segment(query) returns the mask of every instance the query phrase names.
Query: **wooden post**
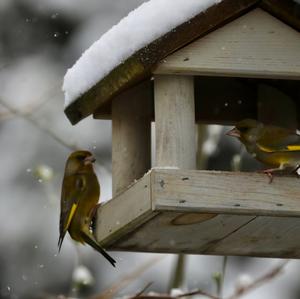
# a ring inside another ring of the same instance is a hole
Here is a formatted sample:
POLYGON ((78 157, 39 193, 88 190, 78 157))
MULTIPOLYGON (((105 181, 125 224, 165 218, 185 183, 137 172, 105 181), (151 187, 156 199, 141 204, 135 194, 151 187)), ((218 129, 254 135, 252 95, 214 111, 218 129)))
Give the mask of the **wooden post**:
POLYGON ((138 85, 115 98, 112 103, 112 182, 113 196, 115 196, 123 190, 135 180, 140 178, 146 172, 151 168, 151 109, 151 91, 150 82, 144 82, 138 85))
MULTIPOLYGON (((196 136, 195 113, 194 88, 194 80, 192 76, 172 76, 157 76, 154 83, 155 113, 156 159, 156 166, 168 166, 186 169, 196 169, 196 136)), ((184 277, 184 269, 186 262, 185 256, 181 254, 177 257, 174 273, 174 277, 171 282, 171 288, 177 287, 181 287, 185 284, 184 277)))
POLYGON ((186 169, 196 169, 196 136, 195 115, 194 92, 194 82, 192 76, 176 76, 172 75, 168 76, 161 75, 155 77, 154 85, 155 109, 155 123, 156 149, 155 153, 156 160, 155 167, 168 166, 186 169))

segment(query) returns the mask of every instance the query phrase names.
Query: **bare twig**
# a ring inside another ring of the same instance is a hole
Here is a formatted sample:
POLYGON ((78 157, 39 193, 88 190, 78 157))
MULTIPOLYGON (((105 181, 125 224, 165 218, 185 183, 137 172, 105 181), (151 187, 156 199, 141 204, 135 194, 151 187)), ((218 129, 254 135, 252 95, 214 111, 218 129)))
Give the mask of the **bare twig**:
MULTIPOLYGON (((163 259, 166 256, 164 255, 160 256, 157 256, 153 258, 150 259, 132 272, 125 276, 120 280, 115 283, 110 287, 100 294, 92 297, 89 299, 107 299, 114 298, 115 294, 126 287, 133 281, 138 278, 138 277, 152 266, 163 259)), ((140 298, 142 297, 137 297, 140 298)))
POLYGON ((75 146, 76 145, 70 144, 60 137, 53 132, 49 127, 45 127, 43 126, 29 114, 24 114, 17 109, 14 108, 1 99, 0 98, 0 103, 9 111, 17 116, 21 117, 25 119, 39 129, 45 133, 50 136, 59 143, 65 147, 71 150, 75 150, 79 149, 75 146))
POLYGON ((135 299, 133 298, 144 299, 174 299, 174 297, 169 296, 171 295, 165 294, 144 294, 146 295, 142 295, 138 297, 129 297, 129 299, 135 299))
POLYGON ((2 111, 4 112, 0 112, 0 121, 8 120, 14 117, 15 117, 15 115, 8 111, 2 111))
POLYGON ((226 270, 228 259, 227 255, 226 257, 225 255, 223 258, 222 268, 221 277, 220 288, 218 293, 217 294, 218 296, 222 298, 223 296, 224 283, 225 279, 226 270))
POLYGON ((183 254, 179 254, 175 257, 177 258, 176 262, 174 266, 174 271, 171 280, 169 290, 176 288, 182 288, 184 284, 185 278, 185 274, 186 260, 187 256, 183 254))
POLYGON ((153 282, 149 282, 146 286, 133 297, 132 296, 133 299, 138 298, 153 284, 153 282))
POLYGON ((213 273, 212 277, 216 285, 216 295, 221 298, 222 298, 222 296, 224 284, 225 275, 227 262, 227 256, 224 256, 223 259, 221 272, 217 272, 213 273))
MULTIPOLYGON (((74 144, 67 142, 66 139, 59 136, 52 130, 48 127, 44 126, 38 121, 32 117, 31 113, 24 113, 21 111, 12 107, 0 98, 0 104, 3 106, 11 113, 28 121, 29 122, 41 131, 48 135, 49 136, 64 147, 72 151, 80 150, 81 148, 74 144)), ((104 168, 105 164, 102 157, 96 156, 97 160, 96 164, 97 163, 100 162, 100 163, 104 168)), ((40 108, 40 106, 36 108, 40 108)))
MULTIPOLYGON (((237 299, 249 292, 259 287, 268 282, 277 276, 282 272, 282 270, 286 265, 289 261, 290 260, 287 260, 267 273, 261 277, 257 279, 252 283, 247 286, 238 289, 230 296, 226 299, 237 299)), ((178 299, 183 297, 187 297, 195 295, 201 295, 211 299, 221 299, 221 297, 212 295, 201 290, 197 290, 190 292, 174 296, 173 296, 166 294, 140 295, 142 296, 136 297, 131 297, 131 299, 137 298, 140 299, 178 299)))
POLYGON ((28 115, 33 113, 48 101, 46 99, 44 102, 40 103, 30 104, 25 108, 24 109, 19 111, 19 115, 18 115, 15 113, 10 111, 4 112, 0 112, 0 121, 4 121, 9 120, 18 116, 23 116, 28 115))
POLYGON ((248 285, 242 288, 238 288, 232 295, 227 298, 228 299, 235 299, 239 298, 249 292, 259 287, 268 282, 277 276, 282 273, 282 269, 286 266, 289 261, 289 260, 284 261, 284 262, 272 269, 267 273, 261 277, 257 279, 248 285))
MULTIPOLYGON (((101 294, 97 296, 92 297, 89 299, 109 299, 113 298, 118 291, 126 286, 135 279, 140 276, 140 274, 146 270, 155 263, 159 261, 162 257, 156 258, 150 260, 132 273, 125 277, 120 281, 116 283, 110 288, 101 294)), ((261 277, 257 279, 252 283, 245 287, 237 290, 230 296, 226 299, 237 299, 249 292, 255 289, 268 282, 279 275, 283 269, 289 261, 289 259, 276 267, 272 269, 267 273, 261 277)), ((201 290, 196 290, 178 295, 172 296, 169 294, 157 294, 159 293, 151 294, 143 294, 146 289, 152 284, 150 283, 139 292, 140 293, 128 298, 133 299, 180 299, 184 297, 188 297, 196 295, 201 295, 206 297, 210 299, 221 299, 220 297, 212 295, 201 290)))
POLYGON ((38 110, 48 102, 49 102, 49 97, 51 98, 58 93, 58 84, 54 86, 48 91, 47 96, 40 97, 32 101, 28 104, 27 102, 26 106, 21 109, 14 109, 9 105, 10 108, 8 108, 8 104, 2 100, 1 101, 2 106, 3 106, 9 111, 5 112, 0 112, 0 121, 7 120, 17 116, 23 116, 31 114, 38 110), (18 114, 14 113, 18 110, 18 114), (13 110, 15 111, 10 111, 13 110))
POLYGON ((191 292, 190 292, 179 295, 174 297, 175 298, 179 298, 191 296, 196 295, 202 295, 208 298, 213 299, 220 299, 220 298, 210 294, 201 290, 196 290, 191 292))
POLYGON ((148 294, 142 295, 138 297, 130 297, 130 299, 137 299, 135 298, 142 299, 179 299, 184 297, 188 297, 196 295, 202 295, 208 298, 213 299, 219 299, 221 298, 212 295, 200 290, 197 290, 189 292, 174 296, 172 296, 168 294, 148 294))

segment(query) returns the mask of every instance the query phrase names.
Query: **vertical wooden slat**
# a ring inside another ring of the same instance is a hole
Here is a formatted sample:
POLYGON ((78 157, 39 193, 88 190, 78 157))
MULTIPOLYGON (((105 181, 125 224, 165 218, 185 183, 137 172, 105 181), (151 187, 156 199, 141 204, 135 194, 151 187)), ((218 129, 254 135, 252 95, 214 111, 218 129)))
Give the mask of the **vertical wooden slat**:
MULTIPOLYGON (((168 166, 186 169, 196 169, 196 136, 195 113, 194 88, 194 78, 187 76, 174 76, 156 76, 154 83, 155 122, 155 134, 156 140, 155 144, 156 152, 155 151, 156 166, 161 167, 168 166)), ((185 255, 180 254, 177 258, 174 273, 174 277, 169 288, 179 288, 183 287, 185 280, 183 270, 186 263, 185 255)))
POLYGON ((165 166, 176 167, 186 169, 196 169, 196 136, 195 115, 194 92, 194 82, 193 77, 187 76, 155 76, 154 86, 155 110, 155 119, 156 153, 155 151, 156 166, 165 166))
POLYGON ((120 95, 113 100, 112 107, 112 180, 113 196, 115 196, 123 190, 135 180, 140 178, 151 166, 151 108, 151 91, 150 82, 145 82, 137 86, 120 95))

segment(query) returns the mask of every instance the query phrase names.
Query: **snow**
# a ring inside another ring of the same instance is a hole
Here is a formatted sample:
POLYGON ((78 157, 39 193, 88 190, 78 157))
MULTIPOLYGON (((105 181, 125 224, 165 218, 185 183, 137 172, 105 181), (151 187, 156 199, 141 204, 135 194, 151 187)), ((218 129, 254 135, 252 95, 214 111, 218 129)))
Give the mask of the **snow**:
POLYGON ((165 34, 210 7, 222 1, 223 0, 150 0, 131 12, 116 25, 109 30, 98 40, 91 45, 82 55, 72 68, 68 70, 65 76, 63 86, 63 90, 65 94, 65 107, 69 105, 81 95, 93 86, 117 66, 137 51, 161 36, 165 34))

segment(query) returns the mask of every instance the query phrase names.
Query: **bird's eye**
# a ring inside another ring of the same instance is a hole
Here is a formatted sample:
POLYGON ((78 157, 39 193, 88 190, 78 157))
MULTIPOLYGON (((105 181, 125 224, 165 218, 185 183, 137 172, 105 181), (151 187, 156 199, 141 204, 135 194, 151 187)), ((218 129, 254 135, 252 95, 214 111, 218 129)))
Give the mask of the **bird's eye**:
POLYGON ((240 132, 244 133, 249 129, 246 127, 239 127, 238 129, 240 132))

